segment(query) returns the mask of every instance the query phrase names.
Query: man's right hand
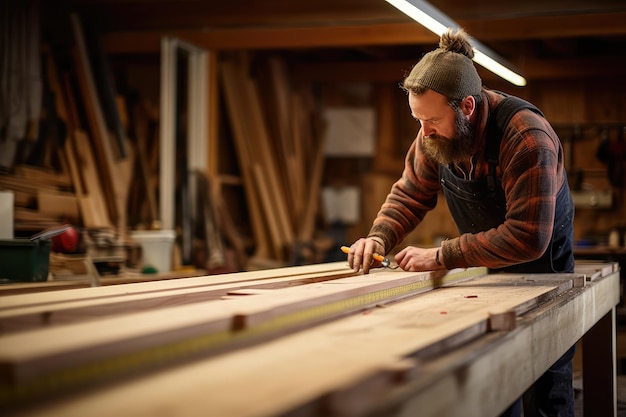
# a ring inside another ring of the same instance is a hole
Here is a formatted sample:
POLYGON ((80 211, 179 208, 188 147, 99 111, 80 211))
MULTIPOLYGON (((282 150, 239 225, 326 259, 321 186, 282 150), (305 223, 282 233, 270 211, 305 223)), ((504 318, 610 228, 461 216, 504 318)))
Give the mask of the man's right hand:
POLYGON ((377 261, 372 257, 375 254, 385 255, 385 248, 378 239, 372 238, 361 238, 352 244, 348 253, 348 262, 350 267, 357 273, 362 268, 364 274, 368 274, 371 267, 381 267, 381 262, 377 261))

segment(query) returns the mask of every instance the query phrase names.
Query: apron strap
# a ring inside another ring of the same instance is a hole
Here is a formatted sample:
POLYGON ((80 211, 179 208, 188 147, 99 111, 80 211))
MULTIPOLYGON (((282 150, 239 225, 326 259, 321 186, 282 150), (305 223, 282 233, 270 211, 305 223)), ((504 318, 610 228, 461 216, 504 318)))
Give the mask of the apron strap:
POLYGON ((496 168, 499 164, 499 150, 504 131, 513 116, 518 112, 525 109, 530 110, 545 118, 543 113, 535 106, 527 101, 498 91, 498 93, 506 96, 490 113, 487 126, 486 153, 487 161, 489 166, 488 171, 487 182, 489 193, 494 197, 497 184, 496 168))

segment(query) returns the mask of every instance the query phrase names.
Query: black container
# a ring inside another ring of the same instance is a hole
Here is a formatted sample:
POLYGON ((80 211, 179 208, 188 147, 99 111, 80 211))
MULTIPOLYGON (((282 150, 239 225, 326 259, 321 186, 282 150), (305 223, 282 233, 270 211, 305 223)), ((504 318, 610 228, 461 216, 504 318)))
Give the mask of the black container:
POLYGON ((51 243, 50 240, 44 239, 28 240, 30 239, 0 239, 0 282, 24 282, 47 281, 49 269, 49 264, 51 243))

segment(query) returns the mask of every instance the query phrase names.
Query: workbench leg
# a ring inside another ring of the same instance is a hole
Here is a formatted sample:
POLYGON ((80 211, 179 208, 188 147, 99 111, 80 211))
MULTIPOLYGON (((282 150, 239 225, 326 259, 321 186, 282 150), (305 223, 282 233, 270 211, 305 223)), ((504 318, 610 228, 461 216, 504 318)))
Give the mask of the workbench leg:
POLYGON ((583 404, 584 416, 590 417, 595 416, 617 416, 616 354, 616 321, 615 308, 614 308, 597 322, 583 337, 582 343, 583 357, 583 404))

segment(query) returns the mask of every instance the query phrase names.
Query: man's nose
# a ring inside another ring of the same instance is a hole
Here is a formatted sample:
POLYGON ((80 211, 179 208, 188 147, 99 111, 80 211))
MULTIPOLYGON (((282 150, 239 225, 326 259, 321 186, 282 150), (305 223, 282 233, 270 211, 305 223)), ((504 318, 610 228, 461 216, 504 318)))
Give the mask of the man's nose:
POLYGON ((424 136, 430 136, 436 134, 436 132, 429 124, 423 123, 422 126, 424 136))

